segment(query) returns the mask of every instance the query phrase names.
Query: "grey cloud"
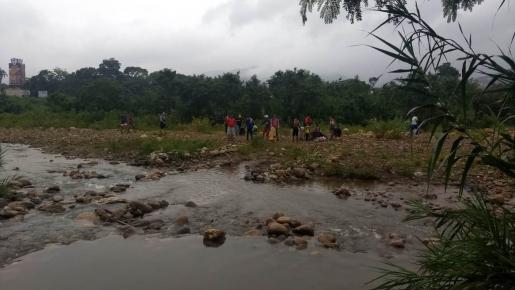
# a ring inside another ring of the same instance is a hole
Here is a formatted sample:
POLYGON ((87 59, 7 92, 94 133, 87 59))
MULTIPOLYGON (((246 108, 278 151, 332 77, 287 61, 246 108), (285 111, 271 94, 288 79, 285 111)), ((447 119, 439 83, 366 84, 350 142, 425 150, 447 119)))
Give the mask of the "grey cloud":
MULTIPOLYGON (((390 70, 387 66, 390 59, 360 44, 379 44, 366 34, 385 17, 373 12, 366 12, 363 21, 352 25, 343 18, 330 25, 325 24, 313 13, 307 24, 302 26, 297 0, 197 0, 176 2, 163 0, 131 1, 113 0, 109 1, 93 0, 88 1, 70 0, 0 0, 0 67, 5 67, 11 56, 25 59, 29 75, 35 75, 40 69, 60 67, 73 71, 81 67, 96 66, 105 58, 114 57, 120 60, 124 66, 142 66, 152 71, 168 67, 187 74, 213 74, 239 71, 244 78, 256 73, 263 80, 279 69, 306 68, 326 78, 351 77, 358 74, 364 79, 382 74, 390 70)), ((460 21, 466 31, 473 32, 475 44, 479 50, 489 53, 496 53, 496 42, 505 48, 514 31, 515 21, 511 7, 507 6, 494 19, 498 2, 486 1, 471 12, 460 13, 460 21)), ((457 39, 461 38, 457 23, 447 23, 442 14, 441 1, 432 0, 420 2, 421 12, 446 36, 457 39)), ((393 28, 387 27, 380 32, 382 36, 390 40, 395 40, 397 36, 393 28)))

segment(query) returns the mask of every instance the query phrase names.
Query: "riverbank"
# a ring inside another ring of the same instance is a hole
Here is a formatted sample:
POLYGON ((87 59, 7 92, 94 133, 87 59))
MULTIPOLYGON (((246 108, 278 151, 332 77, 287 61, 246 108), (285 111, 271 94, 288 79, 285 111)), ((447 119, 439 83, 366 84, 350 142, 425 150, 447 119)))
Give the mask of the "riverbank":
MULTIPOLYGON (((40 148, 49 153, 61 154, 69 158, 98 158, 110 161, 123 162, 134 165, 173 169, 181 172, 240 164, 243 161, 252 161, 246 179, 259 182, 296 183, 320 178, 324 179, 377 180, 385 182, 407 183, 412 182, 427 183, 427 160, 432 149, 428 142, 429 136, 423 134, 414 138, 399 135, 395 138, 379 138, 372 132, 359 131, 343 135, 341 139, 324 142, 292 142, 284 130, 279 142, 268 142, 257 136, 253 142, 248 142, 241 136, 230 144, 223 132, 171 131, 132 131, 124 134, 118 130, 100 130, 72 128, 36 128, 32 129, 0 128, 0 142, 25 144, 40 148)), ((484 166, 478 166, 470 177, 470 184, 485 187, 493 195, 506 195, 507 202, 511 197, 513 185, 508 178, 484 166)), ((460 177, 458 170, 452 178, 456 184, 460 177)), ((432 182, 441 185, 441 178, 437 175, 432 182)))

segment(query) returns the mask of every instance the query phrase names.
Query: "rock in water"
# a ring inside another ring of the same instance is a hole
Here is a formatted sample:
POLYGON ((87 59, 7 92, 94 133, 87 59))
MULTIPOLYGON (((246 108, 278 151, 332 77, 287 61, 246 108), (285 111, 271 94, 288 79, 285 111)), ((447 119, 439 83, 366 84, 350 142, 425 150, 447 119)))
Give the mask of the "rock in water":
POLYGON ((343 186, 338 189, 332 192, 338 197, 338 198, 343 199, 351 196, 352 195, 350 191, 350 190, 343 186))
POLYGON ((283 235, 287 236, 289 233, 289 231, 287 227, 279 223, 275 222, 271 222, 267 227, 267 231, 269 236, 278 236, 283 235))
POLYGON ((245 231, 245 236, 261 236, 262 234, 261 230, 255 229, 251 229, 253 230, 250 230, 246 232, 245 231))
POLYGON ((52 186, 46 189, 45 192, 46 193, 56 193, 60 192, 60 187, 56 185, 55 185, 53 186, 52 186))
POLYGON ((203 242, 206 247, 218 247, 224 244, 225 240, 226 240, 225 233, 224 231, 216 229, 209 229, 205 231, 204 235, 203 242))
POLYGON ((318 236, 318 240, 323 247, 328 248, 337 248, 338 246, 336 243, 336 238, 334 235, 327 233, 323 233, 318 236))
POLYGON ((189 201, 184 204, 185 207, 196 208, 197 206, 197 204, 196 203, 192 201, 189 201))
POLYGON ((314 225, 311 223, 303 225, 297 227, 293 229, 293 231, 296 235, 303 236, 314 236, 314 225))
POLYGON ((79 224, 80 225, 84 227, 95 227, 100 221, 98 216, 93 212, 81 212, 76 218, 76 220, 79 224))
POLYGON ((403 249, 401 248, 405 248, 405 240, 403 239, 395 239, 390 241, 390 245, 396 248, 403 249))
POLYGON ((65 208, 61 205, 56 203, 54 204, 43 205, 38 208, 38 210, 51 213, 63 213, 65 212, 65 208))
POLYGON ((191 232, 190 228, 188 226, 184 226, 180 228, 177 232, 178 235, 181 235, 190 234, 191 232))
POLYGON ((57 203, 58 202, 60 202, 64 200, 64 197, 61 195, 54 195, 52 198, 53 201, 57 203))
POLYGON ((181 215, 176 218, 175 223, 180 226, 183 226, 189 223, 189 220, 187 216, 185 215, 181 215))
POLYGON ((308 244, 308 242, 304 239, 300 237, 295 237, 293 241, 294 241, 295 246, 297 250, 303 250, 307 248, 308 244))
POLYGON ((132 215, 136 217, 140 217, 153 211, 153 208, 149 205, 145 203, 136 201, 131 201, 128 206, 128 210, 132 215))

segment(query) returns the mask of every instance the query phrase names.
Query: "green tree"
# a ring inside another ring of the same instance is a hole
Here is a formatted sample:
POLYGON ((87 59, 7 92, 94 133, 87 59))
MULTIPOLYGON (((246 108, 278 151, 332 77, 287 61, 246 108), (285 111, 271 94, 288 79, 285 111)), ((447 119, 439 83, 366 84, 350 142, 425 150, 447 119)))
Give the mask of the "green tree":
MULTIPOLYGON (((345 14, 346 18, 352 23, 355 21, 361 21, 363 16, 363 7, 368 7, 369 1, 367 0, 300 0, 301 14, 304 23, 307 21, 307 15, 315 9, 319 12, 321 18, 327 23, 332 23, 341 14, 345 14)), ((467 10, 471 11, 474 6, 483 2, 483 0, 442 0, 443 13, 445 17, 447 17, 448 22, 456 20, 458 10, 467 10)), ((375 0, 375 8, 380 9, 399 2, 402 4, 406 4, 407 0, 375 0)))
POLYGON ((97 112, 97 111, 104 112, 123 109, 122 94, 123 90, 119 83, 111 80, 103 79, 99 79, 84 87, 78 92, 77 109, 79 110, 97 112))
POLYGON ((112 79, 117 79, 122 75, 121 71, 120 73, 121 63, 117 60, 113 58, 109 58, 102 61, 102 62, 99 66, 98 71, 99 75, 105 78, 112 79))
POLYGON ((321 105, 321 100, 324 88, 324 83, 319 76, 303 69, 293 69, 295 70, 277 71, 268 81, 269 88, 271 93, 271 107, 272 111, 268 114, 275 114, 281 116, 285 119, 289 120, 295 117, 310 115, 317 117, 321 117, 323 113, 321 105))

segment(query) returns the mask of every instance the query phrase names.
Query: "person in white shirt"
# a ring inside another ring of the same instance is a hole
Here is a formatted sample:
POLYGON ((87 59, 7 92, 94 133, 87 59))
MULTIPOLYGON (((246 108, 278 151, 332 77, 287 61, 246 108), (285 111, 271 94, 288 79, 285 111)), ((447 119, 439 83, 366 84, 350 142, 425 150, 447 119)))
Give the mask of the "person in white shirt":
POLYGON ((411 136, 419 134, 418 133, 418 118, 417 116, 413 116, 411 122, 410 131, 411 136))

